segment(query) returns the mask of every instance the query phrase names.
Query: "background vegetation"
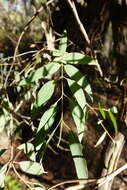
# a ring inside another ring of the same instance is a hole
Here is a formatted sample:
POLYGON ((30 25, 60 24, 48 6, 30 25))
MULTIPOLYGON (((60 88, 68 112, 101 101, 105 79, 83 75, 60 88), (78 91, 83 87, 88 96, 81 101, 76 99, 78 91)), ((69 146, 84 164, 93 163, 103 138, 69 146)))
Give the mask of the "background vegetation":
POLYGON ((127 2, 124 0, 87 0, 32 0, 1 0, 0 3, 0 110, 0 185, 1 189, 9 190, 14 189, 33 189, 37 190, 52 189, 89 189, 99 188, 97 190, 126 189, 126 138, 127 116, 127 49, 127 2))

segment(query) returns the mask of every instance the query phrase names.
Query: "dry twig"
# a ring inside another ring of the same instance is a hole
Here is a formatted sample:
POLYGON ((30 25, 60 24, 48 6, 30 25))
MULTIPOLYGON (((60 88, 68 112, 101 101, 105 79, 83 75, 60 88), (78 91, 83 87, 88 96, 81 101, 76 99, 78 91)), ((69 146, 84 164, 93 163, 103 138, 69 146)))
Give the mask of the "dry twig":
POLYGON ((96 59, 96 53, 94 52, 92 47, 91 44, 90 40, 84 27, 80 19, 75 5, 74 1, 68 0, 66 0, 70 7, 74 15, 80 29, 80 30, 89 46, 90 46, 93 58, 95 58, 96 64, 97 67, 101 77, 102 75, 103 77, 103 73, 99 64, 97 60, 96 59))
POLYGON ((9 70, 5 80, 4 86, 6 87, 7 86, 7 82, 11 72, 16 60, 16 57, 19 46, 22 39, 27 30, 28 30, 29 26, 32 22, 39 14, 43 9, 43 7, 40 8, 40 9, 36 11, 36 12, 30 20, 26 25, 24 28, 24 29, 21 34, 19 38, 15 49, 13 58, 13 62, 9 70))
POLYGON ((74 2, 70 0, 66 0, 72 10, 73 13, 79 26, 80 30, 82 33, 84 37, 88 44, 90 44, 90 40, 83 25, 81 21, 80 20, 79 16, 77 12, 76 7, 74 2))
MULTIPOLYGON (((105 167, 107 167, 102 170, 102 176, 104 176, 108 174, 111 174, 115 169, 116 171, 117 166, 121 153, 122 150, 124 145, 125 141, 124 135, 119 132, 116 136, 114 140, 116 142, 114 143, 115 142, 110 142, 108 147, 107 148, 105 156, 105 167)), ((113 180, 106 182, 105 184, 99 187, 98 190, 111 190, 112 185, 113 181, 113 180)))
MULTIPOLYGON (((126 169, 127 169, 127 163, 125 164, 121 167, 118 169, 114 171, 110 174, 105 176, 98 179, 84 179, 70 180, 64 181, 53 186, 47 189, 47 190, 51 190, 55 189, 55 188, 60 186, 62 185, 76 183, 82 182, 86 183, 84 185, 84 188, 87 184, 90 185, 92 183, 96 185, 95 189, 96 188, 97 190, 97 186, 99 187, 106 183, 107 183, 114 179, 115 175, 116 176, 126 169)), ((79 185, 77 186, 83 188, 83 184, 79 185)))

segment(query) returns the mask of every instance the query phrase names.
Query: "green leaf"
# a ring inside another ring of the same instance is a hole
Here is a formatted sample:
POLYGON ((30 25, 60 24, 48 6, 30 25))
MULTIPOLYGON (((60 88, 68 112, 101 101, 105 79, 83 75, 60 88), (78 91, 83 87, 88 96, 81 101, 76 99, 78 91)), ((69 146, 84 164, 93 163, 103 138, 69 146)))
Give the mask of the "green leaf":
POLYGON ((79 141, 81 142, 82 139, 84 135, 85 127, 85 113, 86 109, 83 111, 81 108, 75 101, 71 100, 70 102, 69 100, 69 104, 72 116, 76 125, 78 134, 79 141))
POLYGON ((54 115, 55 113, 56 115, 57 108, 57 104, 56 103, 54 104, 46 111, 45 112, 41 118, 38 128, 37 132, 39 132, 49 121, 54 115))
POLYGON ((72 156, 75 166, 77 175, 79 179, 86 178, 88 178, 88 172, 87 165, 86 161, 82 152, 82 146, 78 139, 79 138, 70 131, 68 135, 69 135, 69 145, 72 156))
POLYGON ((86 77, 82 74, 80 72, 77 68, 72 65, 68 64, 69 65, 64 65, 64 69, 67 74, 71 79, 75 80, 78 84, 79 85, 85 89, 85 90, 89 95, 92 94, 91 86, 90 85, 87 81, 86 77))
POLYGON ((101 107, 99 103, 99 110, 104 120, 105 118, 106 120, 106 115, 104 109, 102 108, 101 107))
POLYGON ((62 56, 62 61, 67 64, 69 63, 74 64, 92 64, 93 65, 94 64, 95 66, 95 63, 92 58, 89 57, 83 54, 75 52, 71 53, 67 53, 62 56))
MULTIPOLYGON (((56 63, 60 64, 61 67, 62 57, 63 56, 59 56, 59 57, 54 58, 52 62, 52 63, 56 63)), ((54 49, 54 51, 55 51, 55 50, 54 49)), ((59 51, 59 50, 58 49, 58 51, 59 51)), ((65 54, 66 54, 66 53, 65 52, 65 54)))
POLYGON ((39 150, 43 144, 47 145, 45 143, 45 139, 49 131, 49 130, 53 124, 54 123, 57 110, 57 105, 56 103, 50 107, 43 115, 41 118, 38 128, 35 140, 35 144, 36 150, 39 150))
POLYGON ((74 80, 68 79, 67 80, 67 81, 72 93, 76 99, 78 103, 82 109, 83 111, 85 109, 86 105, 86 99, 84 93, 82 89, 74 80))
POLYGON ((115 106, 114 106, 109 109, 112 113, 117 114, 118 112, 118 108, 115 106))
POLYGON ((45 65, 42 67, 38 69, 37 69, 32 77, 32 81, 30 82, 35 82, 33 81, 37 80, 41 78, 45 78, 50 79, 53 74, 58 70, 59 70, 60 66, 60 64, 56 61, 54 60, 52 63, 45 65))
POLYGON ((40 107, 41 106, 49 100, 52 96, 54 92, 55 86, 55 81, 53 80, 51 81, 50 81, 44 84, 40 90, 39 91, 37 95, 36 103, 37 107, 40 107))
POLYGON ((59 43, 59 50, 61 53, 62 54, 66 52, 67 46, 67 34, 66 30, 65 30, 62 35, 59 43))
POLYGON ((18 147, 19 150, 23 150, 26 155, 33 161, 37 160, 36 159, 36 156, 34 151, 34 147, 32 143, 24 143, 19 146, 18 147))
POLYGON ((118 128, 116 119, 112 112, 110 110, 108 111, 109 115, 109 116, 113 124, 116 135, 118 132, 118 128))
POLYGON ((27 84, 28 83, 34 82, 39 80, 40 79, 44 78, 46 79, 50 79, 53 74, 60 69, 60 65, 59 62, 56 61, 59 59, 53 59, 55 60, 51 63, 43 66, 39 68, 34 72, 32 70, 32 73, 26 78, 25 78, 19 82, 19 86, 22 86, 27 84))
POLYGON ((52 51, 51 54, 53 56, 57 57, 62 56, 63 53, 59 52, 61 51, 56 49, 52 51))
POLYGON ((46 189, 43 185, 35 183, 34 184, 34 190, 46 190, 46 189))
POLYGON ((21 169, 22 170, 27 173, 34 175, 40 175, 44 173, 46 173, 43 168, 42 165, 36 162, 28 161, 23 161, 19 162, 19 165, 21 169))
POLYGON ((88 84, 85 88, 85 92, 87 92, 87 93, 93 102, 92 90, 90 84, 88 82, 88 84))
POLYGON ((83 76, 77 68, 72 65, 68 64, 69 65, 64 65, 64 69, 67 74, 70 78, 74 80, 82 87, 86 87, 87 83, 87 81, 85 77, 86 76, 83 76))
POLYGON ((46 190, 46 188, 42 187, 35 187, 34 190, 46 190))

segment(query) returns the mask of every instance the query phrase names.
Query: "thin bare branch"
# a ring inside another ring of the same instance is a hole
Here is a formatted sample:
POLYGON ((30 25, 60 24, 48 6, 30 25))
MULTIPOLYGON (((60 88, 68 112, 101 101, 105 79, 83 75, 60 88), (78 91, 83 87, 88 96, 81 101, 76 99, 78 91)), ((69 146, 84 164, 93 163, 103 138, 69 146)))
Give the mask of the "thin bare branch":
POLYGON ((7 82, 11 72, 16 60, 16 57, 19 46, 22 39, 27 30, 28 30, 29 26, 32 22, 39 14, 43 9, 43 7, 40 8, 40 9, 36 11, 36 12, 30 20, 26 25, 24 28, 24 29, 21 34, 19 38, 15 49, 13 58, 13 62, 9 70, 5 80, 4 86, 6 87, 7 86, 7 82))
MULTIPOLYGON (((66 0, 70 7, 74 15, 80 30, 84 37, 86 41, 89 45, 90 46, 93 58, 97 59, 96 58, 96 54, 93 49, 91 45, 91 43, 87 33, 80 19, 75 5, 74 1, 68 0, 66 0)), ((96 61, 96 65, 100 74, 100 76, 103 76, 103 73, 99 64, 98 65, 98 61, 96 61)))
MULTIPOLYGON (((82 182, 86 183, 84 185, 84 187, 88 184, 93 183, 97 185, 98 185, 98 187, 103 185, 103 184, 107 183, 112 180, 119 174, 126 169, 127 169, 127 163, 125 164, 121 167, 110 174, 106 176, 102 177, 98 179, 84 179, 70 180, 64 181, 53 186, 47 189, 47 190, 51 190, 55 189, 55 188, 60 186, 62 185, 76 183, 82 182)), ((81 188, 84 188, 82 187, 83 185, 83 184, 81 184, 81 188)), ((78 188, 80 186, 79 184, 78 188)))
POLYGON ((84 37, 88 44, 90 44, 90 40, 84 27, 80 19, 75 5, 74 1, 68 0, 66 0, 70 7, 72 11, 79 26, 80 30, 82 33, 84 37))

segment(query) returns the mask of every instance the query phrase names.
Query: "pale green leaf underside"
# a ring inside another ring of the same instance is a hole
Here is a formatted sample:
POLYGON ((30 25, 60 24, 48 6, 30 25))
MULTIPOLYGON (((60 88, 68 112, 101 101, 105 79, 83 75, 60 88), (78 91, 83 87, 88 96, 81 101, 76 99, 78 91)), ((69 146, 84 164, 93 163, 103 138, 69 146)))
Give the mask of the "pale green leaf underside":
POLYGON ((34 150, 34 148, 33 144, 28 142, 29 143, 24 143, 19 146, 18 147, 19 150, 23 150, 26 155, 33 161, 35 161, 36 157, 34 150))
POLYGON ((69 63, 74 64, 89 64, 94 60, 89 57, 83 54, 75 52, 72 53, 67 53, 62 56, 62 61, 67 64, 69 63))
POLYGON ((42 67, 36 70, 32 78, 32 81, 30 82, 34 82, 34 81, 39 79, 42 78, 50 78, 52 75, 53 74, 60 68, 60 64, 54 61, 55 62, 53 62, 42 67))
POLYGON ((59 44, 59 52, 64 53, 66 52, 67 46, 67 33, 68 32, 64 31, 61 37, 59 44))
POLYGON ((68 79, 67 80, 67 81, 72 93, 76 99, 78 103, 82 109, 83 111, 85 109, 86 103, 86 99, 84 93, 82 89, 74 80, 68 79))
POLYGON ((44 84, 40 90, 39 91, 37 95, 36 103, 37 107, 40 107, 41 106, 49 100, 52 96, 54 92, 55 86, 55 81, 53 80, 51 81, 50 81, 44 84))
POLYGON ((51 54, 52 56, 56 56, 57 57, 62 56, 63 52, 62 54, 58 49, 56 49, 52 51, 51 54))
POLYGON ((34 190, 46 190, 46 187, 45 189, 44 185, 37 183, 33 183, 34 185, 34 190))
POLYGON ((85 114, 86 108, 83 113, 83 111, 79 105, 74 101, 71 100, 69 103, 72 116, 76 125, 78 134, 79 141, 81 142, 82 139, 84 135, 85 129, 85 114))
MULTIPOLYGON (((55 120, 56 112, 55 113, 54 112, 48 121, 44 126, 40 126, 41 128, 37 134, 36 133, 36 138, 35 142, 36 150, 39 150, 44 143, 45 143, 45 139, 49 131, 49 130, 52 126, 55 120)), ((47 144, 47 142, 45 145, 46 148, 47 144)))
POLYGON ((36 162, 28 161, 23 161, 19 162, 19 165, 21 169, 22 170, 27 173, 34 175, 40 175, 44 173, 46 173, 43 168, 42 165, 36 162))
POLYGON ((34 190, 46 190, 46 189, 43 185, 39 184, 35 184, 34 182, 34 190))
POLYGON ((69 132, 69 143, 70 149, 72 156, 75 166, 77 175, 79 179, 86 178, 88 178, 88 172, 87 165, 86 161, 82 152, 82 146, 77 137, 78 136, 76 136, 71 132, 69 132))
POLYGON ((64 69, 68 76, 72 79, 76 81, 77 83, 78 84, 85 89, 85 90, 90 96, 92 93, 91 86, 90 85, 87 81, 86 77, 75 67, 73 65, 67 64, 69 65, 64 65, 64 69))
POLYGON ((117 114, 118 112, 118 108, 115 106, 114 106, 109 109, 113 114, 117 114))
MULTIPOLYGON (((50 107, 42 116, 39 124, 37 132, 39 132, 42 128, 43 127, 47 124, 50 125, 48 123, 51 118, 53 117, 56 112, 56 108, 57 104, 56 103, 50 107)), ((46 126, 45 128, 47 129, 46 126)))
POLYGON ((85 77, 86 76, 83 76, 77 68, 72 65, 68 64, 69 65, 64 65, 64 69, 67 74, 70 78, 74 80, 82 87, 86 87, 88 83, 85 77))
POLYGON ((60 66, 59 62, 58 64, 56 59, 54 59, 54 61, 51 63, 43 66, 39 68, 34 72, 33 72, 26 78, 25 78, 19 82, 19 85, 22 86, 27 84, 28 83, 34 82, 42 78, 50 79, 53 74, 57 71, 59 70, 60 66))
POLYGON ((47 142, 45 140, 46 137, 49 131, 49 130, 52 126, 55 120, 56 115, 57 111, 57 105, 56 103, 50 107, 43 115, 41 118, 38 128, 35 140, 35 146, 37 151, 39 151, 43 146, 43 150, 41 151, 44 151, 47 146, 47 142))
POLYGON ((47 190, 43 187, 35 187, 34 190, 47 190))

